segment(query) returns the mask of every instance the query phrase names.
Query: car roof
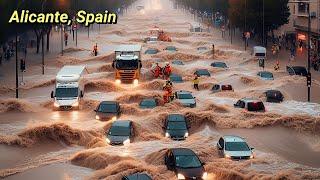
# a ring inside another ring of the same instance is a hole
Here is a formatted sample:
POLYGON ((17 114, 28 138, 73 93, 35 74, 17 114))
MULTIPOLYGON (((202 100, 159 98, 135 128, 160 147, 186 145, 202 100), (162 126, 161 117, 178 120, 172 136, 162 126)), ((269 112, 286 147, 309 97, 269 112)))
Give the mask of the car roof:
POLYGON ((245 139, 239 136, 231 135, 227 135, 223 136, 224 141, 227 142, 246 142, 245 139))
POLYGON ((211 63, 213 64, 227 64, 225 62, 217 61, 215 62, 211 63))
POLYGON ((183 155, 188 156, 196 156, 196 155, 191 149, 185 148, 172 148, 171 150, 174 156, 185 156, 183 155))
POLYGON ((277 90, 267 90, 266 93, 281 93, 281 91, 277 90))
POLYGON ((146 101, 150 101, 155 102, 157 101, 153 98, 145 98, 147 99, 141 99, 143 100, 140 102, 146 101))
POLYGON ((118 126, 125 127, 129 127, 131 122, 130 120, 116 120, 118 121, 114 121, 112 124, 112 126, 118 126))
POLYGON ((167 120, 170 121, 183 121, 184 123, 185 119, 184 115, 180 114, 170 114, 167 116, 167 120))
POLYGON ((145 173, 137 173, 133 174, 126 176, 125 177, 130 180, 151 180, 150 176, 145 173))
POLYGON ((261 102, 261 100, 256 98, 248 97, 244 97, 246 98, 242 98, 241 100, 247 102, 261 102))
POLYGON ((109 105, 116 105, 119 103, 116 101, 103 101, 101 102, 100 103, 100 104, 109 105))
POLYGON ((271 73, 272 75, 272 72, 266 71, 259 71, 259 73, 271 73))
POLYGON ((176 91, 177 94, 193 94, 191 92, 183 90, 179 90, 181 91, 176 91))

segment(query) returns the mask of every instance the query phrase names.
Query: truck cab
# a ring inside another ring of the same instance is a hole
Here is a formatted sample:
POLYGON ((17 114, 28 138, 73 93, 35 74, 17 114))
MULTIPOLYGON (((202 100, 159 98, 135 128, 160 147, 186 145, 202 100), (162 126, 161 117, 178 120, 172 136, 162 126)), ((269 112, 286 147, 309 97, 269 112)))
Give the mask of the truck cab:
POLYGON ((142 49, 141 45, 120 45, 115 51, 115 58, 112 65, 115 70, 115 77, 116 83, 120 84, 123 83, 127 83, 137 85, 139 81, 141 68, 142 68, 141 57, 141 49, 142 49))
POLYGON ((56 77, 56 79, 55 90, 51 92, 51 96, 54 100, 54 109, 57 110, 62 110, 79 109, 81 99, 83 98, 84 92, 83 94, 84 85, 83 80, 83 76, 86 72, 86 70, 85 66, 64 66, 58 73, 56 77))

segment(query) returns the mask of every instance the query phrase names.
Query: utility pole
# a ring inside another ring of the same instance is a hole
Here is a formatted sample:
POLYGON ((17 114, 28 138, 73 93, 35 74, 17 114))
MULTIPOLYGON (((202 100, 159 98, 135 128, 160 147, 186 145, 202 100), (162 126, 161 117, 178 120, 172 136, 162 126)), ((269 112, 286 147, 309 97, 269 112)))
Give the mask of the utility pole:
MULTIPOLYGON (((44 75, 44 33, 42 32, 42 73, 44 75)), ((43 30, 42 30, 43 31, 43 30)))
POLYGON ((262 41, 264 48, 266 46, 265 39, 265 5, 264 0, 262 0, 263 2, 263 12, 262 10, 263 16, 262 14, 263 18, 262 16, 262 23, 263 25, 262 30, 262 36, 263 40, 262 41))
POLYGON ((19 75, 18 72, 18 39, 17 30, 16 28, 16 33, 15 37, 16 41, 15 45, 15 49, 16 53, 15 51, 16 57, 16 98, 19 98, 19 85, 18 80, 19 82, 18 75, 19 75))
MULTIPOLYGON (((247 0, 245 0, 245 24, 244 31, 244 35, 247 35, 245 34, 246 32, 247 26, 246 28, 247 22, 246 24, 247 18, 247 0)), ((248 38, 244 37, 245 48, 245 52, 247 49, 247 39, 248 38)))
MULTIPOLYGON (((308 95, 308 102, 310 102, 311 86, 311 79, 310 64, 310 58, 311 60, 310 56, 311 40, 310 41, 311 36, 310 38, 311 34, 311 20, 310 7, 310 3, 306 3, 308 4, 307 6, 308 10, 307 8, 308 12, 308 76, 310 76, 310 85, 307 81, 308 95)), ((307 80, 308 82, 308 79, 307 80)))
POLYGON ((61 23, 61 54, 63 57, 63 26, 61 23))

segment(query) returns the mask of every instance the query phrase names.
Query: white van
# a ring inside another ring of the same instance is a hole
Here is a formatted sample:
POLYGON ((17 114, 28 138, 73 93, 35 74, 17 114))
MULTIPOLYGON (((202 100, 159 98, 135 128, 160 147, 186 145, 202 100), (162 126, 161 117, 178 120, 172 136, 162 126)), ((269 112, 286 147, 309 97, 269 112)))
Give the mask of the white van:
POLYGON ((264 47, 258 46, 254 46, 253 49, 252 55, 253 55, 255 59, 266 59, 267 53, 266 48, 264 47))
POLYGON ((83 75, 87 73, 87 70, 85 66, 64 66, 58 73, 56 77, 55 91, 51 91, 51 96, 54 100, 54 109, 61 110, 79 109, 80 102, 83 97, 84 93, 83 92, 84 88, 83 75))

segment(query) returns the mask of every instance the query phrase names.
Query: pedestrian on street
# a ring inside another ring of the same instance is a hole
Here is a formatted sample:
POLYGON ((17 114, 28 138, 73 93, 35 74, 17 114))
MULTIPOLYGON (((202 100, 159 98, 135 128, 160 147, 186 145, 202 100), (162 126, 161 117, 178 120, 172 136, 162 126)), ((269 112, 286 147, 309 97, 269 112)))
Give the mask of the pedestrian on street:
POLYGON ((194 89, 198 90, 199 92, 199 79, 198 75, 195 75, 195 78, 193 80, 194 89))
POLYGON ((67 46, 68 40, 68 33, 66 31, 64 34, 65 42, 65 46, 67 46))
POLYGON ((279 60, 277 60, 276 63, 275 67, 274 65, 274 70, 277 71, 280 69, 279 60))

